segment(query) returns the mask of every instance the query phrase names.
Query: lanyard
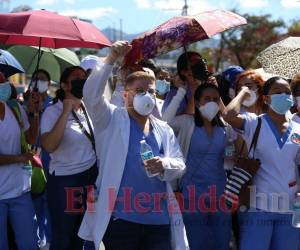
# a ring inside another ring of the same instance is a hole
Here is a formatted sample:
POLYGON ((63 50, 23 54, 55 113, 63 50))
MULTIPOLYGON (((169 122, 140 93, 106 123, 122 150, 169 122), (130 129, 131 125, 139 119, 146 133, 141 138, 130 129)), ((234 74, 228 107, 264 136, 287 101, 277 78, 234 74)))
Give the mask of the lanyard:
POLYGON ((92 144, 93 149, 96 153, 95 140, 95 139, 92 127, 86 110, 83 104, 81 102, 81 106, 80 106, 83 111, 84 115, 88 125, 90 133, 88 133, 88 132, 83 125, 77 115, 75 111, 73 110, 72 109, 72 113, 76 121, 79 125, 82 131, 85 135, 90 141, 92 144))

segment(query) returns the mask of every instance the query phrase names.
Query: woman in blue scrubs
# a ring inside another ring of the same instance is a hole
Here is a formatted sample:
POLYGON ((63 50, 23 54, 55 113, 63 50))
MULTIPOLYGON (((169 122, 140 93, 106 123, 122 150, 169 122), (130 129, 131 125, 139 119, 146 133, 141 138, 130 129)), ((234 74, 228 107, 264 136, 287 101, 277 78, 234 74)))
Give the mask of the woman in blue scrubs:
POLYGON ((248 88, 244 87, 234 100, 227 106, 224 116, 225 120, 235 128, 243 131, 242 136, 249 148, 258 123, 258 118, 261 117, 262 122, 254 157, 260 160, 261 166, 252 181, 253 185, 250 196, 250 209, 245 212, 239 212, 240 232, 240 249, 243 250, 297 250, 299 242, 299 231, 291 226, 292 216, 291 211, 295 194, 297 190, 296 181, 296 166, 299 162, 298 158, 300 147, 300 125, 292 121, 286 114, 293 105, 293 99, 291 93, 291 89, 287 81, 279 77, 273 77, 266 82, 263 88, 264 102, 268 107, 267 112, 259 116, 253 115, 240 115, 240 109, 243 101, 247 98, 250 93, 248 88))
POLYGON ((184 201, 184 209, 183 216, 190 248, 192 250, 210 249, 219 250, 228 250, 231 236, 231 218, 230 211, 226 210, 221 196, 225 188, 226 176, 224 168, 224 153, 227 141, 226 131, 228 130, 219 115, 220 96, 218 88, 214 85, 210 84, 202 84, 196 90, 194 95, 195 103, 195 111, 194 115, 181 115, 175 117, 177 109, 185 95, 185 88, 180 88, 170 104, 163 117, 173 128, 178 135, 178 139, 186 161, 187 170, 180 183, 184 201))

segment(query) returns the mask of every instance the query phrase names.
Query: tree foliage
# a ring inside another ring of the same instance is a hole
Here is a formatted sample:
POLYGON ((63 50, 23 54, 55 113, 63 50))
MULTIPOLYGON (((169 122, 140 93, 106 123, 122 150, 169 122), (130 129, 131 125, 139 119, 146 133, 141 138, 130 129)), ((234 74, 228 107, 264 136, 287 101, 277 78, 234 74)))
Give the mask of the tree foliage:
POLYGON ((285 23, 281 20, 271 20, 271 15, 263 15, 259 16, 255 15, 249 15, 245 14, 247 15, 243 15, 247 20, 248 24, 236 29, 232 29, 228 31, 221 34, 220 47, 215 53, 216 65, 217 70, 221 61, 225 58, 230 58, 232 64, 237 64, 245 68, 256 67, 257 63, 255 59, 258 53, 263 50, 271 44, 277 41, 281 37, 280 31, 285 27, 285 23))

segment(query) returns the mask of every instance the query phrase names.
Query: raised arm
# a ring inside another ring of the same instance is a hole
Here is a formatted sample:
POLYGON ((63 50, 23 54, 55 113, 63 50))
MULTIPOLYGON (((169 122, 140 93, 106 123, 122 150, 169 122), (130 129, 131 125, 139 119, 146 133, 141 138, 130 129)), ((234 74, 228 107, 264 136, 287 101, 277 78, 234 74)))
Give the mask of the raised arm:
POLYGON ((182 87, 180 87, 170 103, 166 110, 163 114, 162 116, 162 120, 166 121, 173 129, 177 130, 179 129, 179 125, 176 119, 176 114, 179 107, 181 103, 184 98, 186 93, 186 89, 182 87))
POLYGON ((124 91, 124 86, 119 84, 118 84, 115 89, 112 95, 110 103, 118 107, 124 107, 124 101, 122 96, 124 91))
POLYGON ((43 115, 41 125, 41 139, 42 147, 49 153, 51 153, 55 151, 59 146, 63 138, 68 118, 70 114, 74 108, 74 101, 70 99, 65 99, 63 102, 63 110, 61 114, 58 118, 58 119, 55 117, 53 113, 49 112, 49 109, 46 109, 45 113, 43 115))
POLYGON ((240 115, 240 111, 242 104, 243 101, 248 94, 249 93, 249 89, 247 87, 243 87, 239 94, 230 102, 223 112, 223 117, 227 123, 228 123, 234 128, 242 130, 244 125, 244 120, 240 115))
POLYGON ((115 106, 110 104, 108 100, 105 99, 104 94, 105 87, 111 73, 113 66, 117 59, 123 56, 130 50, 131 46, 128 42, 122 41, 118 41, 112 45, 110 54, 105 58, 104 63, 101 68, 98 66, 94 69, 92 73, 86 82, 83 91, 83 100, 91 117, 93 121, 94 126, 98 131, 104 130, 108 125, 112 116, 112 113, 115 106))

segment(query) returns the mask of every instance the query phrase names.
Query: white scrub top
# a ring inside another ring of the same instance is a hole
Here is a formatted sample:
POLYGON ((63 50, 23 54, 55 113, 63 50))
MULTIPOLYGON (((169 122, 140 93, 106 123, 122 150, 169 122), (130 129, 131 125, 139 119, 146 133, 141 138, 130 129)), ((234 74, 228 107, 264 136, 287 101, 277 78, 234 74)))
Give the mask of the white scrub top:
MULTIPOLYGON (((281 136, 268 115, 265 114, 260 116, 262 117, 262 123, 256 150, 254 156, 261 161, 261 166, 253 180, 253 185, 256 185, 256 192, 252 192, 251 195, 250 206, 257 209, 272 212, 286 213, 291 211, 295 193, 297 189, 296 182, 296 166, 299 162, 298 158, 300 150, 300 124, 290 121, 288 130, 281 136)), ((258 116, 252 114, 248 115, 242 116, 245 120, 243 137, 249 149, 255 131, 257 126, 258 116)))
MULTIPOLYGON (((15 163, 13 164, 0 166, 0 200, 12 198, 15 198, 22 195, 24 193, 30 191, 31 183, 31 173, 30 169, 26 168, 23 163, 15 163)), ((17 155, 21 154, 21 142, 20 138, 21 134, 20 127, 13 113, 9 107, 5 103, 5 115, 4 120, 0 120, 0 155, 17 155)), ((24 131, 28 130, 30 126, 28 122, 27 116, 23 108, 19 105, 22 118, 23 122, 24 131)))
MULTIPOLYGON (((50 174, 53 174, 55 171, 55 175, 62 176, 77 174, 83 172, 93 166, 96 161, 96 156, 92 146, 91 142, 83 132, 71 113, 68 119, 63 137, 59 146, 54 152, 50 154, 51 159, 49 167, 50 174)), ((52 130, 63 111, 63 103, 59 101, 53 105, 48 107, 45 111, 42 117, 41 124, 41 134, 49 132, 52 130)), ((77 115, 86 130, 90 133, 88 125, 84 115, 85 114, 77 113, 77 115)))

